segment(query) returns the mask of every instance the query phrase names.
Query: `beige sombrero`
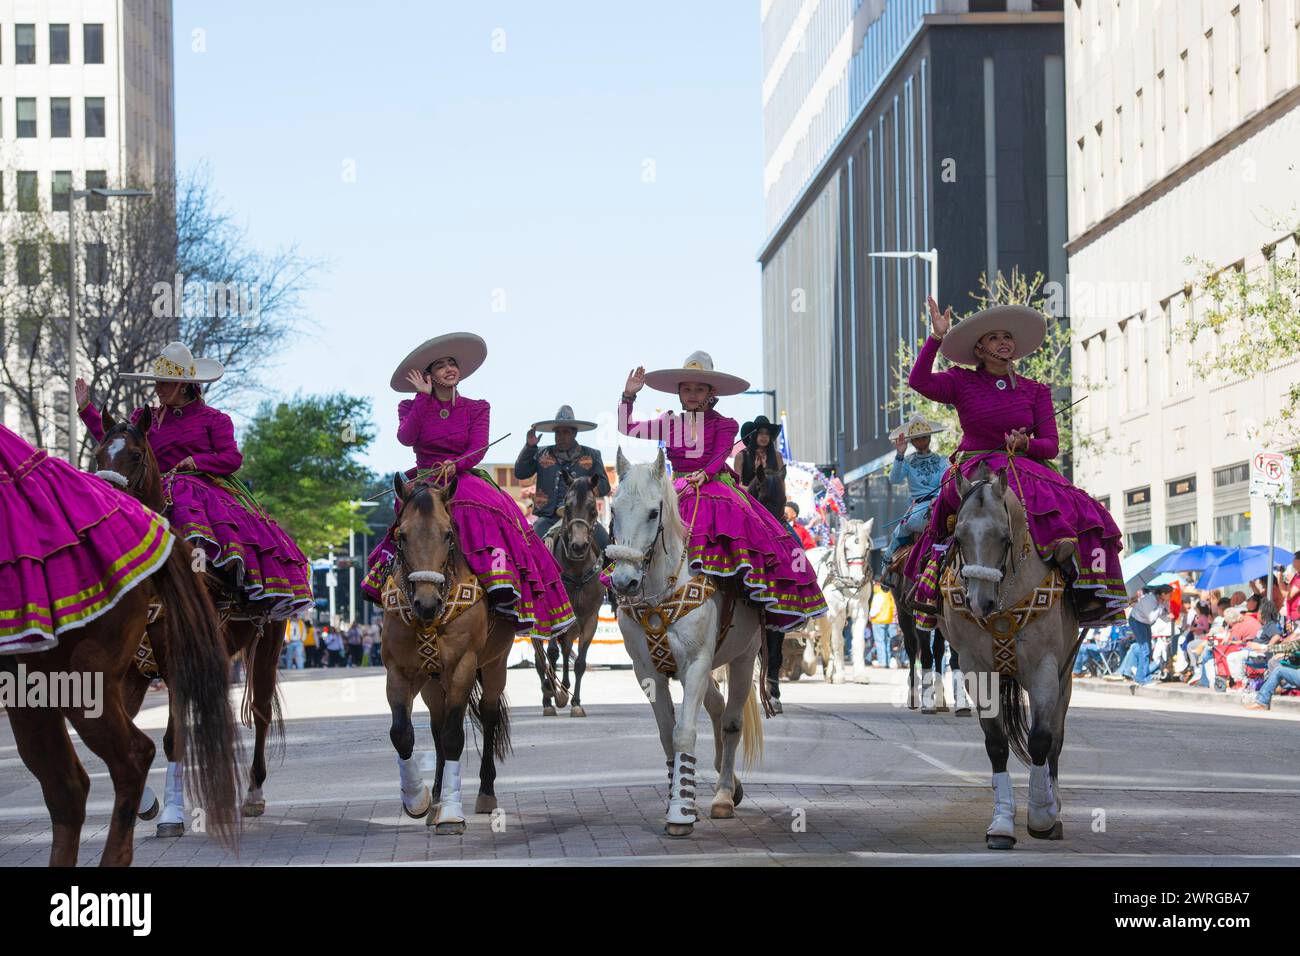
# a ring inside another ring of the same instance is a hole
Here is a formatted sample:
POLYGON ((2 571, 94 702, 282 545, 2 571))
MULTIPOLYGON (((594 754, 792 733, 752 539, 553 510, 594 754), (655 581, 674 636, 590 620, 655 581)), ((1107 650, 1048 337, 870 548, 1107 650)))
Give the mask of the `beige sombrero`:
POLYGON ((655 390, 676 394, 681 383, 696 382, 712 386, 718 395, 732 395, 741 393, 749 388, 750 383, 740 377, 714 370, 711 356, 702 350, 691 353, 680 368, 654 370, 645 374, 645 383, 655 390))
POLYGON ((180 382, 196 384, 205 384, 217 381, 224 375, 224 366, 214 359, 195 358, 189 348, 180 342, 172 342, 163 349, 160 355, 149 363, 150 371, 142 372, 126 372, 119 374, 123 379, 180 382))
POLYGON ((406 380, 407 373, 412 369, 422 372, 435 360, 447 357, 455 359, 460 372, 460 380, 467 378, 483 364, 487 355, 487 347, 483 338, 471 332, 460 332, 446 334, 429 339, 406 356, 394 372, 390 380, 390 387, 396 392, 413 392, 417 390, 406 380))
POLYGON ((941 352, 950 362, 973 366, 979 363, 974 353, 975 346, 981 337, 993 331, 1005 330, 1011 333, 1016 346, 1012 359, 1017 359, 1032 353, 1042 344, 1046 335, 1046 322, 1040 311, 1021 305, 997 305, 983 310, 954 324, 942 340, 941 352))
POLYGON ((591 430, 597 427, 596 423, 588 421, 576 419, 572 407, 567 405, 562 405, 553 419, 539 421, 532 424, 532 430, 543 432, 554 432, 557 428, 564 427, 574 428, 578 432, 591 430))
POLYGON ((904 424, 889 434, 889 440, 895 441, 903 436, 909 440, 933 435, 946 431, 946 426, 931 422, 918 415, 914 415, 904 424))

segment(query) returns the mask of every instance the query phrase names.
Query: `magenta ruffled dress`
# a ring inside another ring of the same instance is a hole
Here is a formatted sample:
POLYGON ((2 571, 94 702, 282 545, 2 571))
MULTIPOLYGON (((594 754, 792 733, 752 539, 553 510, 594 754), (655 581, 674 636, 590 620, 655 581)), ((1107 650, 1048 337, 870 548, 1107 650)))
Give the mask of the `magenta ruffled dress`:
MULTIPOLYGON (((1016 456, 1008 473, 1008 485, 1025 505, 1031 536, 1042 558, 1049 561, 1058 542, 1069 540, 1077 542, 1073 589, 1094 591, 1101 602, 1097 611, 1080 620, 1081 627, 1100 626, 1122 619, 1127 599, 1120 566, 1121 535, 1109 512, 1095 499, 1068 481, 1047 462, 1059 455, 1059 439, 1050 387, 1018 376, 1013 389, 1007 376, 994 376, 986 370, 954 367, 938 373, 932 370, 940 342, 928 336, 909 377, 909 385, 926 398, 956 407, 963 436, 952 458, 956 464, 946 472, 927 527, 910 554, 904 572, 916 584, 915 601, 922 606, 937 606, 938 563, 947 547, 949 517, 955 515, 960 504, 954 472, 957 466, 968 479, 985 462, 993 472, 1008 466, 1004 435, 1020 427, 1030 436, 1027 454, 1016 456)), ((916 619, 919 627, 932 630, 936 616, 921 612, 916 619)))
MULTIPOLYGON (((448 504, 462 554, 484 588, 489 592, 495 611, 515 618, 517 632, 547 636, 564 631, 575 619, 561 579, 561 570, 524 517, 514 499, 473 468, 483 459, 489 439, 490 403, 471 399, 458 395, 447 403, 420 392, 416 398, 399 402, 398 441, 416 450, 417 466, 406 473, 409 478, 444 461, 456 460, 456 487, 448 504)), ((382 604, 381 592, 395 554, 391 530, 369 556, 370 568, 362 586, 367 599, 382 604)))
MULTIPOLYGON (((247 601, 271 601, 271 617, 283 619, 313 606, 309 561, 288 535, 251 500, 240 500, 238 488, 222 481, 238 472, 243 460, 234 436, 233 424, 228 416, 199 399, 181 408, 137 408, 130 416, 136 424, 146 415, 153 416, 147 439, 164 477, 163 487, 171 528, 178 536, 203 549, 210 564, 232 575, 247 601), (193 457, 198 473, 168 474, 186 457, 193 457)), ((89 405, 80 415, 92 437, 101 442, 105 432, 99 411, 89 405)))
POLYGON ((679 511, 689 534, 688 552, 691 571, 724 577, 742 576, 749 601, 764 610, 768 629, 787 631, 828 610, 813 569, 804 558, 804 549, 774 516, 737 485, 735 474, 727 464, 737 435, 738 423, 711 409, 699 416, 704 436, 688 440, 682 414, 665 413, 655 422, 632 420, 632 404, 624 401, 619 409, 620 432, 631 437, 663 439, 667 456, 676 475, 679 511), (698 498, 685 481, 685 476, 702 469, 710 478, 701 485, 698 498))
POLYGON ((168 532, 166 520, 103 480, 86 474, 32 446, 0 424, 0 654, 34 652, 56 646, 59 635, 84 626, 113 608, 121 597, 164 565, 175 540, 168 532))

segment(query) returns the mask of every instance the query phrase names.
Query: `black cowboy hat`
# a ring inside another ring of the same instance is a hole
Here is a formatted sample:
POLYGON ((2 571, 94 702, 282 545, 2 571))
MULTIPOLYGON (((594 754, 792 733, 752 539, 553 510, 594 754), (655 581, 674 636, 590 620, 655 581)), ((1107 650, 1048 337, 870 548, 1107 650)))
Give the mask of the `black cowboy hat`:
POLYGON ((759 415, 754 420, 744 423, 740 429, 740 439, 748 444, 759 430, 766 430, 774 442, 784 427, 780 424, 773 424, 765 415, 759 415))

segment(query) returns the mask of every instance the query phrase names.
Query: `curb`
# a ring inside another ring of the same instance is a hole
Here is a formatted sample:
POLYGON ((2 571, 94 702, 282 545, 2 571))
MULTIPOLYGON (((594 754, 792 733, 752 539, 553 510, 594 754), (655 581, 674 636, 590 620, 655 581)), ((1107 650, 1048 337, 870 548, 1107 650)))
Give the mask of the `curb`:
MULTIPOLYGON (((1121 683, 1094 678, 1083 678, 1075 681, 1075 686, 1091 691, 1151 699, 1153 701, 1179 701, 1203 704, 1214 704, 1226 709, 1246 714, 1251 714, 1241 705, 1242 695, 1240 691, 1216 692, 1208 688, 1169 683, 1140 686, 1128 680, 1121 683)), ((1300 714, 1300 697, 1274 695, 1271 704, 1272 710, 1300 714)))

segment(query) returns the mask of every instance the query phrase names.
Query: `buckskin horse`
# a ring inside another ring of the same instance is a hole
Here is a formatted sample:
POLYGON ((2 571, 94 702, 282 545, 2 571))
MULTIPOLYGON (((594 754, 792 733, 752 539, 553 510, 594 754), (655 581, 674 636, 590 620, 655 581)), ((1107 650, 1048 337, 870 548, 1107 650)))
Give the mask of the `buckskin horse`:
POLYGON ((736 748, 743 742, 747 765, 761 756, 763 744, 761 717, 753 685, 756 660, 764 643, 761 613, 705 575, 690 575, 687 554, 688 534, 679 513, 677 492, 665 469, 662 448, 653 463, 631 465, 619 450, 617 458, 618 488, 612 501, 615 542, 606 549, 606 561, 612 561, 611 583, 620 600, 618 620, 636 677, 650 699, 669 768, 669 796, 665 832, 672 837, 690 836, 696 819, 695 774, 698 713, 702 702, 713 722, 717 779, 710 817, 731 819, 743 798, 743 788, 735 770, 736 748), (683 685, 683 705, 675 714, 668 683, 675 676, 683 685), (711 672, 727 667, 727 693, 725 699, 711 672))
MULTIPOLYGON (((277 628, 267 617, 275 601, 236 604, 233 583, 209 564, 202 579, 217 598, 216 616, 229 658, 243 651, 248 673, 240 715, 245 725, 251 724, 256 734, 249 786, 240 808, 243 816, 252 817, 264 814, 265 801, 262 790, 266 777, 266 744, 272 726, 282 738, 283 727, 277 684, 281 640, 277 628)), ((147 439, 152 416, 143 416, 138 424, 116 421, 106 410, 103 414, 105 434, 94 453, 100 475, 160 514, 166 509, 162 475, 147 439)), ((176 758, 174 717, 169 720, 163 743, 168 762, 163 808, 156 830, 157 837, 180 837, 186 830, 181 768, 176 758)), ((153 676, 135 668, 128 677, 141 697, 153 676)), ((151 819, 155 810, 147 802, 141 808, 143 818, 151 819)), ((156 674, 167 681, 168 671, 159 660, 156 674)), ((155 622, 148 630, 151 641, 161 630, 155 622)))
POLYGON ((983 464, 971 482, 959 474, 957 488, 961 496, 949 559, 940 577, 944 631, 970 670, 989 680, 975 686, 997 688, 997 698, 975 702, 993 772, 994 814, 985 838, 988 849, 1012 849, 1015 844, 1015 798, 1006 762, 1011 751, 1029 767, 1027 830, 1032 838, 1059 840, 1063 834, 1057 785, 1060 756, 1072 686, 1071 672, 1080 634, 1074 607, 1067 598, 1060 570, 1042 559, 1031 538, 1024 506, 1008 485, 1006 470, 993 473, 983 464), (1030 722, 1026 727, 1025 695, 1027 691, 1030 722))
POLYGON ((81 628, 62 633, 57 648, 28 654, 0 656, 0 668, 15 672, 18 657, 28 671, 49 675, 103 676, 101 713, 96 717, 73 707, 14 707, 7 710, 20 758, 40 782, 53 830, 50 866, 76 866, 91 780, 76 754, 65 721, 70 722, 89 749, 106 762, 114 790, 114 800, 100 865, 126 866, 132 863, 134 826, 155 749, 152 740, 132 723, 148 683, 128 679, 137 672, 137 654, 148 626, 154 655, 168 664, 171 718, 180 734, 173 734, 193 800, 205 810, 205 826, 225 847, 237 846, 238 743, 228 697, 228 663, 212 602, 190 567, 189 548, 173 538, 170 554, 156 572, 126 593, 106 612, 81 628), (160 602, 166 612, 150 626, 154 602, 160 602))
POLYGON ((403 811, 412 818, 424 818, 439 836, 466 832, 461 785, 461 759, 465 744, 464 719, 467 710, 483 736, 476 813, 490 813, 498 808, 495 794, 496 762, 510 750, 510 720, 504 693, 508 655, 514 640, 514 621, 490 610, 484 591, 460 550, 448 505, 455 488, 454 481, 440 487, 422 482, 407 483, 399 473, 393 478, 399 509, 393 535, 396 554, 389 580, 384 587, 384 637, 381 654, 386 671, 386 693, 392 716, 390 739, 396 751, 403 811), (436 775, 432 793, 425 784, 413 751, 415 738, 410 709, 418 693, 428 706, 437 759, 436 775))
POLYGON ((544 541, 561 570, 561 578, 577 622, 560 634, 551 636, 544 652, 541 639, 533 638, 536 667, 542 686, 544 716, 556 716, 556 706, 563 708, 569 699, 569 668, 575 637, 578 645, 574 671, 575 675, 570 713, 571 717, 587 717, 585 709, 581 704, 581 685, 586 666, 587 654, 597 628, 605 591, 600 581, 600 556, 592 530, 597 522, 596 489, 598 478, 593 476, 571 481, 566 471, 560 475, 565 494, 560 523, 554 526, 544 541), (561 655, 563 659, 563 679, 557 684, 555 667, 561 655))

